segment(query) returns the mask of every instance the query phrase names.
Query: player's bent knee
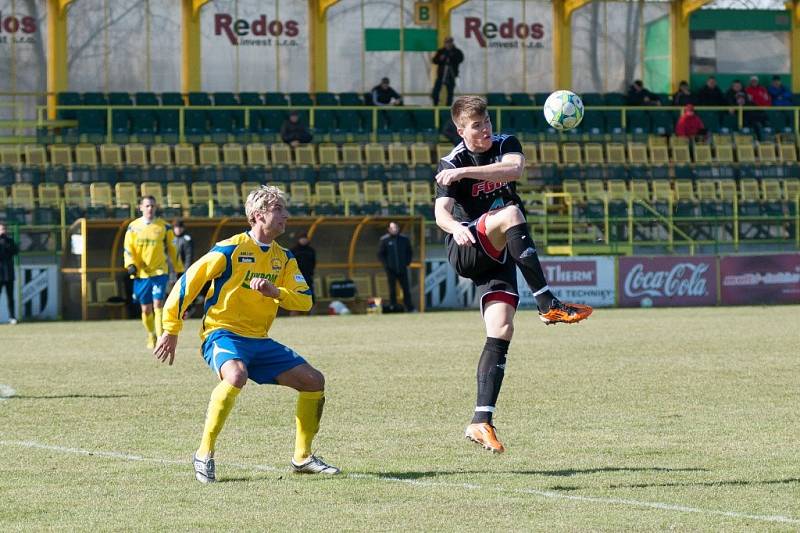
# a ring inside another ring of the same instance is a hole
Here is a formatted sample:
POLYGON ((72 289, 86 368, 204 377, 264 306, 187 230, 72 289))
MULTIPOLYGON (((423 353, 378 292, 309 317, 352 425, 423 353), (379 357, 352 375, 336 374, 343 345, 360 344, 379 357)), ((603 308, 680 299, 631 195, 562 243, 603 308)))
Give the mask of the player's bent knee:
POLYGON ((248 379, 248 374, 247 369, 241 361, 235 360, 230 360, 224 364, 221 370, 221 375, 223 379, 234 387, 241 388, 245 385, 248 379))
POLYGON ((306 375, 304 380, 304 384, 305 390, 311 392, 316 391, 320 391, 324 390, 325 382, 324 376, 321 372, 317 370, 312 367, 306 375))

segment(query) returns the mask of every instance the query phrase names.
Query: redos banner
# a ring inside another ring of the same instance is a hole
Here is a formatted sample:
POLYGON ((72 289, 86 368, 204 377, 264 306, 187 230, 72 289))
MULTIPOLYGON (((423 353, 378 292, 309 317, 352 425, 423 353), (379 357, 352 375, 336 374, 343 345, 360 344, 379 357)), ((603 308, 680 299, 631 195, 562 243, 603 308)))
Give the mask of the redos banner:
POLYGON ((688 256, 686 257, 623 257, 619 259, 618 291, 619 295, 619 307, 681 306, 704 306, 717 304, 717 262, 714 256, 688 256))
POLYGON ((722 304, 729 305, 770 304, 800 304, 800 254, 794 253, 781 254, 742 256, 725 256, 720 259, 721 293, 722 304))

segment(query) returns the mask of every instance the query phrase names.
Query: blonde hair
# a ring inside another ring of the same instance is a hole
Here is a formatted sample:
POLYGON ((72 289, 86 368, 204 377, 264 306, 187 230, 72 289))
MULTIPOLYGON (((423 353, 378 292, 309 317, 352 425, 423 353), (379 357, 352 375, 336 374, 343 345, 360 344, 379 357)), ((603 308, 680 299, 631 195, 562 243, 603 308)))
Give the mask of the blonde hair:
POLYGON ((451 107, 451 116, 454 123, 458 127, 460 127, 459 121, 464 115, 468 118, 478 116, 482 117, 486 115, 487 111, 487 102, 483 97, 477 96, 460 96, 455 99, 451 107))
POLYGON ((249 193, 245 203, 245 210, 246 216, 250 225, 254 225, 255 221, 254 214, 257 212, 266 212, 269 207, 278 203, 286 204, 286 198, 284 193, 278 187, 265 185, 261 185, 259 188, 254 190, 249 193))

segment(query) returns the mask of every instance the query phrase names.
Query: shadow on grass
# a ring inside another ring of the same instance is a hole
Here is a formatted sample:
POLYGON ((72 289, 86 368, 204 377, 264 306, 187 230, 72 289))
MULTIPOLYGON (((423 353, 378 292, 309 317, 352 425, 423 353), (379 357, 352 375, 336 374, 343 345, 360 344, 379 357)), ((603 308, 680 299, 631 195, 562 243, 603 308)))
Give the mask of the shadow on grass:
POLYGON ((677 482, 669 483, 652 483, 630 484, 617 484, 609 485, 609 488, 615 489, 622 488, 640 488, 663 487, 707 487, 730 486, 747 486, 770 485, 793 484, 800 484, 800 478, 786 478, 788 479, 770 480, 728 480, 700 482, 689 482, 681 483, 677 482))
MULTIPOLYGON (((706 468, 675 468, 653 467, 600 467, 602 468, 551 470, 525 470, 521 471, 515 470, 506 471, 488 470, 483 471, 467 470, 443 471, 425 471, 385 472, 363 472, 363 474, 385 478, 391 478, 405 480, 413 480, 441 476, 465 474, 469 475, 478 474, 500 474, 535 475, 557 477, 570 477, 576 475, 615 472, 707 472, 706 468)), ((571 487, 561 488, 557 487, 553 490, 575 490, 571 487)))
POLYGON ((118 394, 109 394, 105 395, 101 394, 64 394, 62 395, 15 395, 7 398, 7 400, 30 399, 68 399, 72 398, 87 399, 101 399, 124 398, 132 397, 130 395, 118 394))

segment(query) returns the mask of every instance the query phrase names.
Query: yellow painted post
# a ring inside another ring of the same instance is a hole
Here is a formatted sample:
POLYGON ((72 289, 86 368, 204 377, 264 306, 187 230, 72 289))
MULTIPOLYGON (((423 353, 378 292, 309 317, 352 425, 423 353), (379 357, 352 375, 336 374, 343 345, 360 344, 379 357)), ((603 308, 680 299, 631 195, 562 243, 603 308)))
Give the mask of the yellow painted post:
POLYGON ((47 0, 47 29, 48 33, 47 50, 47 80, 48 102, 48 118, 53 121, 56 117, 57 93, 65 91, 68 87, 67 48, 67 6, 73 0, 47 0))
POLYGON ((181 84, 183 94, 201 90, 202 72, 201 57, 200 8, 210 0, 182 0, 181 6, 182 26, 182 51, 181 84))
POLYGON ((792 92, 797 93, 800 89, 800 2, 797 0, 790 0, 785 3, 786 9, 790 11, 791 27, 791 43, 790 47, 791 53, 791 80, 792 92))
POLYGON ((681 80, 689 81, 690 73, 690 49, 689 20, 691 13, 706 4, 711 0, 670 0, 670 48, 671 70, 671 84, 673 92, 677 91, 681 80))
POLYGON ((327 24, 326 13, 329 7, 338 2, 338 0, 309 0, 309 12, 311 19, 310 44, 311 53, 310 56, 310 84, 312 92, 326 92, 328 89, 327 80, 328 82, 327 43, 327 24))
POLYGON ((552 0, 553 16, 553 68, 555 89, 570 89, 572 82, 572 65, 571 16, 574 11, 589 3, 592 0, 552 0))

